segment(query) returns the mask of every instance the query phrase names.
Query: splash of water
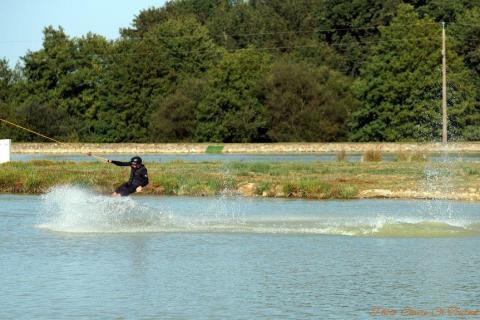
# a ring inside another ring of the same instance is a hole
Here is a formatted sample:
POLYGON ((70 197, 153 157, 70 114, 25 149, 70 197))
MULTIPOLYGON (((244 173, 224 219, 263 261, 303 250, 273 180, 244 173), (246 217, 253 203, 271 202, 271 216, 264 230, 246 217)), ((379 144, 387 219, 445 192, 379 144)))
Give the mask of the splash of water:
POLYGON ((171 215, 159 213, 141 205, 133 199, 128 197, 121 198, 95 194, 95 193, 87 189, 75 186, 61 186, 53 189, 42 197, 43 208, 41 216, 41 222, 38 227, 61 232, 77 232, 81 233, 98 232, 110 233, 119 232, 155 232, 171 225, 171 215))
MULTIPOLYGON (((368 215, 347 212, 329 213, 320 211, 314 214, 303 214, 299 212, 278 212, 272 211, 251 213, 252 207, 244 205, 245 201, 241 199, 222 197, 205 202, 199 207, 198 202, 171 209, 149 207, 137 198, 115 198, 96 194, 84 188, 68 186, 55 188, 42 197, 43 206, 39 227, 51 231, 73 233, 142 233, 146 232, 211 233, 251 233, 274 234, 315 234, 352 236, 415 237, 462 236, 480 235, 480 220, 471 217, 462 219, 449 217, 448 215, 436 216, 428 212, 400 215, 392 213, 376 214, 374 207, 368 215)), ((437 206, 439 210, 447 208, 444 203, 437 206)))

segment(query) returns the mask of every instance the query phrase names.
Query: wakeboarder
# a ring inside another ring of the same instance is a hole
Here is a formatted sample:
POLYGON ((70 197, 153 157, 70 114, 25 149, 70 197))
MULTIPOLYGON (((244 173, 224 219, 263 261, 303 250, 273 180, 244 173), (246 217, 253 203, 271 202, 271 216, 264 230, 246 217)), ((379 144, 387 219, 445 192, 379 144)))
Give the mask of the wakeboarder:
POLYGON ((149 183, 147 171, 146 167, 142 163, 142 159, 136 155, 135 157, 131 158, 130 162, 124 162, 113 160, 106 159, 106 163, 111 163, 118 166, 130 166, 131 168, 130 176, 129 180, 120 186, 116 189, 112 196, 127 196, 133 193, 137 192, 141 192, 143 187, 144 187, 149 183))

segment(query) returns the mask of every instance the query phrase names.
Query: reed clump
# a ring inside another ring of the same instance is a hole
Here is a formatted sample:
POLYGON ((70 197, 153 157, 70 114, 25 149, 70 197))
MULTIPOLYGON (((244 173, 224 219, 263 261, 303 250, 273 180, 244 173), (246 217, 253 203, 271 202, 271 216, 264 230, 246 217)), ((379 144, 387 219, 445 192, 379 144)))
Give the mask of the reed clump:
POLYGON ((336 158, 337 162, 342 162, 347 160, 347 154, 345 150, 342 150, 336 153, 336 158))
POLYGON ((368 150, 363 153, 363 161, 368 162, 381 162, 382 160, 382 154, 380 150, 368 150))
POLYGON ((478 168, 474 168, 466 167, 465 169, 464 167, 464 172, 468 175, 476 176, 480 176, 480 169, 478 168))
POLYGON ((261 182, 257 184, 256 193, 257 195, 274 196, 275 194, 271 191, 272 189, 272 183, 269 181, 261 181, 261 182))
POLYGON ((283 191, 286 197, 313 199, 352 199, 358 197, 358 188, 354 185, 338 184, 312 179, 301 179, 300 181, 294 182, 286 182, 283 186, 283 191))
POLYGON ((423 162, 428 160, 428 157, 426 153, 413 151, 400 151, 396 153, 396 159, 397 161, 410 162, 423 162))

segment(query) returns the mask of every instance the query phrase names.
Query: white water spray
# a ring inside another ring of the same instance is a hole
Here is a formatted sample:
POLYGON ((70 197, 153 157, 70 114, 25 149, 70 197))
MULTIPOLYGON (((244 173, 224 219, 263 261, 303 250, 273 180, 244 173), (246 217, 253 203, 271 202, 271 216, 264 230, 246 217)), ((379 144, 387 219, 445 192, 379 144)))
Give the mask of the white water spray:
MULTIPOLYGON (((323 202, 312 202, 305 207, 301 206, 305 202, 282 202, 273 204, 266 200, 249 200, 233 197, 223 197, 210 199, 200 198, 162 198, 156 199, 135 197, 119 198, 96 194, 81 187, 64 186, 57 187, 42 197, 42 210, 40 228, 52 231, 70 233, 143 233, 147 232, 164 233, 251 233, 274 234, 319 234, 361 236, 384 236, 407 237, 480 235, 480 225, 477 215, 462 219, 437 214, 419 209, 424 201, 406 211, 404 206, 397 206, 402 212, 370 208, 372 205, 362 208, 350 207, 346 210, 332 210, 331 206, 323 202)), ((449 208, 449 202, 439 202, 435 204, 440 212, 449 208)))
POLYGON ((40 228, 61 232, 95 233, 98 232, 104 233, 127 232, 154 232, 161 231, 171 225, 171 217, 167 214, 158 213, 151 209, 141 205, 136 201, 129 197, 121 198, 95 194, 90 190, 75 186, 61 186, 53 189, 48 193, 42 196, 43 205, 41 219, 40 228))

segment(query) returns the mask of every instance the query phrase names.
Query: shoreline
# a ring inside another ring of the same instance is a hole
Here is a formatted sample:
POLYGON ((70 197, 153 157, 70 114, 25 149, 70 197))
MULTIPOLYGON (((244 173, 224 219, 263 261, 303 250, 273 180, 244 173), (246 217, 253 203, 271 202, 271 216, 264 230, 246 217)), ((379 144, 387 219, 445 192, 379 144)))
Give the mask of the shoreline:
MULTIPOLYGON (((212 197, 222 195, 238 195, 248 197, 311 199, 323 200, 328 199, 428 199, 474 201, 480 201, 480 163, 470 163, 456 162, 447 164, 422 161, 374 162, 352 163, 345 162, 283 163, 203 162, 199 163, 179 161, 168 163, 154 163, 148 164, 150 183, 141 194, 159 196, 163 195, 212 197)), ((65 185, 77 185, 84 186, 100 193, 108 194, 129 178, 129 169, 97 163, 60 162, 44 160, 36 160, 29 162, 11 162, 0 165, 0 193, 15 194, 44 194, 56 186, 65 185)))
MULTIPOLYGON (((345 200, 380 199, 403 200, 446 200, 453 201, 480 202, 480 194, 477 192, 443 193, 439 192, 431 192, 412 190, 367 189, 360 191, 357 195, 350 198, 338 198, 304 197, 299 194, 291 194, 287 195, 281 191, 276 194, 272 193, 259 195, 244 189, 241 187, 235 190, 228 190, 220 194, 223 196, 227 195, 232 197, 239 196, 249 198, 262 198, 285 199, 299 199, 320 201, 333 200, 345 200)), ((140 196, 151 196, 160 198, 165 196, 182 197, 216 197, 221 196, 218 194, 211 195, 205 194, 166 194, 162 192, 158 193, 154 188, 146 186, 142 192, 130 195, 135 197, 140 196)), ((65 186, 79 186, 76 184, 59 184, 51 187, 47 190, 40 192, 10 192, 0 191, 0 195, 42 195, 47 193, 56 187, 65 186)), ((88 187, 93 190, 107 196, 111 194, 111 191, 107 191, 102 188, 88 187)))
POLYGON ((377 151, 386 153, 407 152, 432 153, 469 153, 480 152, 480 142, 463 142, 443 144, 439 143, 107 143, 103 144, 97 143, 70 143, 66 144, 50 143, 12 143, 11 153, 75 153, 85 153, 90 152, 102 154, 119 153, 133 153, 137 154, 162 153, 176 154, 183 153, 208 153, 209 147, 221 147, 215 152, 229 154, 266 154, 271 153, 275 154, 290 153, 335 153, 339 152, 356 153, 361 153, 369 151, 377 151))
MULTIPOLYGON (((261 195, 243 194, 238 190, 226 192, 227 196, 237 197, 254 198, 288 199, 297 200, 312 200, 317 201, 340 200, 348 201, 353 200, 381 199, 396 200, 444 200, 449 201, 480 202, 480 197, 475 193, 460 193, 450 194, 430 193, 421 191, 407 190, 394 191, 385 189, 373 189, 369 190, 363 190, 359 196, 348 198, 306 198, 301 196, 289 195, 291 196, 277 195, 279 196, 271 195, 265 196, 261 195)), ((181 198, 182 197, 207 197, 211 198, 220 196, 218 195, 200 195, 194 194, 170 195, 153 193, 147 189, 139 193, 129 195, 135 197, 142 196, 157 197, 159 198, 168 196, 181 198)), ((42 195, 49 192, 35 193, 2 192, 0 194, 1 195, 22 195, 20 196, 42 195)), ((110 192, 100 191, 93 188, 93 191, 100 192, 98 193, 109 197, 110 192)), ((62 186, 78 186, 74 184, 69 185, 57 185, 51 188, 52 189, 62 186)))

